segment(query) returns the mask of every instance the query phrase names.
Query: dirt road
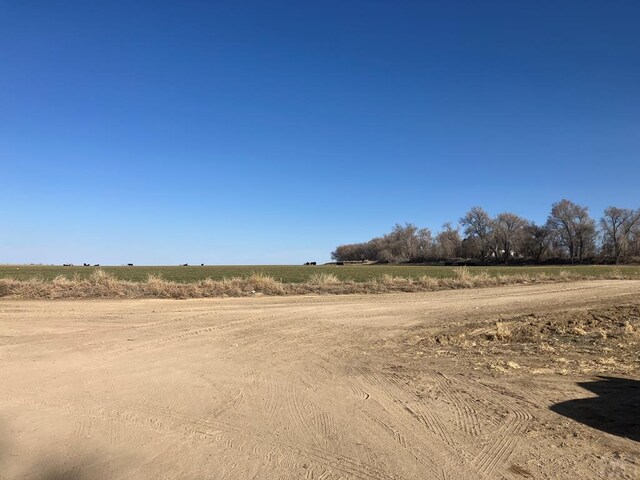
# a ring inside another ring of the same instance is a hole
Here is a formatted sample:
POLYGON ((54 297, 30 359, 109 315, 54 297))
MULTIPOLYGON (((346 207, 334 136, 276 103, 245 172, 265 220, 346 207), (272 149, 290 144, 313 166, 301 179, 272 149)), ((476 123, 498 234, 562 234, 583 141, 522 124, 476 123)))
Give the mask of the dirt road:
POLYGON ((463 357, 439 356, 430 351, 408 351, 407 340, 421 331, 524 314, 640 302, 640 282, 619 280, 509 287, 413 294, 196 300, 0 301, 0 479, 70 480, 163 479, 355 479, 638 478, 639 442, 588 427, 551 409, 557 403, 595 396, 575 383, 589 378, 551 373, 533 376, 515 370, 505 373, 478 367, 463 357))

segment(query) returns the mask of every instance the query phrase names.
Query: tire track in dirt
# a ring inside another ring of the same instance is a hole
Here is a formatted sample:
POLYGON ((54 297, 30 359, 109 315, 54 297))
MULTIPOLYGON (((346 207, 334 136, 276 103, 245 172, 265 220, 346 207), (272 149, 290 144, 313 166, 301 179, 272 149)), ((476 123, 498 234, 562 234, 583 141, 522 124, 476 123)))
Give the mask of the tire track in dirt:
POLYGON ((495 386, 481 382, 474 382, 475 386, 484 390, 498 408, 506 410, 505 422, 499 428, 490 441, 472 461, 483 475, 490 477, 495 477, 499 469, 504 468, 520 443, 523 439, 522 435, 534 417, 529 412, 520 406, 518 401, 504 389, 496 390, 495 386))
POLYGON ((408 412, 436 434, 446 445, 454 445, 454 442, 448 430, 448 428, 437 415, 433 414, 430 410, 425 409, 421 399, 417 397, 414 393, 409 392, 401 382, 400 378, 397 374, 391 373, 385 376, 391 384, 395 386, 395 398, 401 402, 405 402, 404 407, 408 412))
MULTIPOLYGON (((379 468, 349 456, 326 451, 313 445, 305 445, 301 442, 293 443, 274 435, 254 434, 254 441, 259 441, 262 446, 269 444, 269 453, 261 456, 272 461, 276 455, 275 464, 289 463, 297 465, 302 462, 292 462, 291 457, 292 452, 303 458, 316 462, 325 468, 329 468, 343 473, 360 480, 397 480, 401 477, 389 474, 379 468), (276 451, 282 452, 279 456, 276 451)), ((219 432, 215 434, 202 430, 197 432, 203 440, 213 438, 218 442, 222 441, 223 435, 219 432)))
POLYGON ((430 473, 430 478, 439 479, 445 479, 449 478, 443 469, 438 467, 436 463, 429 460, 428 455, 425 454, 420 446, 423 440, 413 435, 410 431, 404 434, 378 416, 364 409, 360 411, 373 423, 381 427, 412 459, 430 473), (406 435, 413 437, 409 441, 406 435))
POLYGON ((232 474, 237 471, 238 467, 237 463, 233 462, 224 472, 220 478, 220 480, 228 480, 230 479, 232 474))
MULTIPOLYGON (((114 480, 119 477, 114 465, 113 456, 114 450, 120 447, 122 426, 122 420, 120 416, 106 416, 108 424, 107 429, 108 442, 110 449, 104 469, 103 474, 107 480, 114 480)), ((115 387, 111 373, 109 369, 105 369, 102 376, 106 389, 106 396, 108 400, 117 404, 119 404, 117 392, 117 388, 115 387)))
POLYGON ((395 374, 377 374, 365 368, 355 368, 373 387, 378 389, 383 394, 381 403, 383 406, 392 405, 399 406, 415 420, 419 422, 434 435, 447 445, 451 445, 454 443, 446 427, 439 418, 428 411, 421 405, 421 400, 411 393, 406 390, 395 374), (389 398, 391 402, 384 401, 384 396, 389 398))
POLYGON ((444 374, 440 373, 433 377, 440 390, 449 401, 455 412, 457 422, 462 431, 466 434, 473 437, 477 437, 482 433, 482 429, 478 417, 476 409, 471 406, 463 397, 459 392, 452 379, 444 374))
POLYGON ((279 401, 282 395, 279 392, 279 386, 272 374, 266 374, 261 377, 264 379, 264 385, 266 389, 266 398, 265 411, 266 421, 268 425, 275 429, 278 427, 277 422, 278 413, 282 410, 282 405, 279 401))
POLYGON ((321 409, 311 397, 317 397, 318 391, 321 387, 323 382, 323 377, 329 380, 334 376, 334 365, 318 354, 325 346, 316 338, 316 346, 307 355, 303 362, 297 365, 297 368, 290 373, 289 386, 297 383, 305 388, 295 388, 291 394, 293 399, 292 403, 304 419, 308 431, 318 444, 323 445, 327 448, 331 439, 337 436, 336 422, 330 413, 321 409), (317 369, 321 375, 310 376, 309 371, 317 369), (307 395, 302 394, 306 391, 307 395))
POLYGON ((326 467, 329 467, 334 470, 350 476, 350 477, 362 480, 401 480, 400 476, 390 474, 375 466, 361 461, 349 456, 337 453, 331 453, 316 447, 310 446, 297 446, 294 444, 289 444, 290 449, 317 462, 326 467))
POLYGON ((518 444, 521 439, 520 435, 523 433, 531 419, 531 415, 522 411, 511 411, 507 418, 507 422, 496 432, 495 439, 482 450, 478 456, 474 459, 474 463, 482 474, 488 477, 494 477, 498 469, 504 466, 515 450, 518 444))
MULTIPOLYGON (((517 447, 521 437, 532 417, 526 410, 522 409, 514 399, 503 394, 501 399, 502 405, 507 407, 507 422, 502 425, 491 441, 467 466, 475 472, 474 477, 494 478, 500 467, 504 466, 517 447)), ((355 369, 373 385, 383 386, 383 391, 389 395, 396 403, 403 404, 407 398, 412 398, 413 394, 406 392, 397 374, 393 373, 384 375, 374 373, 362 368, 355 369), (385 379, 395 387, 390 389, 384 385, 385 379)), ((430 432, 436 435, 447 446, 444 450, 450 452, 444 455, 448 459, 445 463, 454 464, 456 456, 460 464, 464 463, 461 457, 452 452, 462 447, 461 438, 454 442, 449 443, 441 435, 440 428, 429 423, 425 417, 417 419, 428 425, 430 432)), ((408 431, 404 429, 404 435, 397 429, 382 420, 374 420, 382 426, 402 446, 408 446, 416 449, 416 444, 410 440, 411 436, 407 436, 408 431)), ((470 417, 469 422, 478 422, 476 412, 472 407, 467 406, 470 417)), ((481 429, 475 430, 469 429, 469 441, 473 442, 473 438, 482 435, 481 429)), ((390 414, 389 404, 381 404, 390 414)), ((409 408, 409 414, 416 417, 414 410, 409 408)), ((402 425, 403 421, 397 415, 393 415, 402 425)), ((452 471, 450 467, 446 467, 448 471, 452 471)), ((466 413, 461 410, 461 415, 466 413)), ((439 473, 434 471, 434 476, 439 473)), ((490 388, 485 386, 486 391, 490 388)), ((494 397, 496 392, 492 391, 494 397)), ((457 397, 454 392, 453 397, 457 397)))
POLYGON ((83 446, 86 445, 86 441, 90 434, 92 427, 91 419, 85 416, 81 416, 76 423, 72 439, 68 446, 67 452, 62 465, 63 476, 70 478, 76 478, 81 474, 82 464, 81 460, 82 456, 83 446))
POLYGON ((242 388, 234 388, 232 393, 227 399, 222 402, 209 413, 207 418, 216 418, 222 415, 223 413, 231 411, 239 410, 245 399, 245 395, 242 388))
MULTIPOLYGON (((81 474, 82 464, 82 457, 85 452, 87 441, 91 434, 93 427, 93 420, 91 416, 84 414, 83 409, 87 402, 86 393, 87 385, 86 381, 82 381, 81 384, 72 390, 72 402, 64 404, 64 410, 55 410, 54 414, 59 417, 63 411, 65 414, 73 413, 75 418, 75 424, 71 439, 66 446, 66 449, 62 463, 61 468, 63 475, 73 478, 81 474)), ((32 407, 39 405, 42 399, 38 396, 32 396, 28 402, 32 407)), ((49 407, 51 402, 46 402, 49 407)))
POLYGON ((247 336, 242 336, 236 347, 227 349, 227 352, 238 351, 242 358, 253 363, 277 360, 279 364, 289 365, 308 360, 311 351, 316 352, 336 339, 336 332, 326 326, 319 328, 314 326, 302 331, 298 328, 289 328, 278 332, 277 339, 268 339, 272 334, 272 330, 253 332, 247 336))
POLYGON ((311 421, 307 417, 304 407, 300 398, 299 390, 296 385, 298 378, 294 373, 288 376, 286 383, 286 407, 290 414, 289 418, 293 421, 293 426, 295 430, 301 431, 311 436, 315 444, 321 444, 322 440, 311 421))
MULTIPOLYGON (((475 466, 459 457, 453 447, 454 443, 448 433, 443 434, 444 425, 439 422, 433 422, 434 415, 426 416, 415 413, 424 407, 417 407, 412 394, 405 391, 401 383, 395 380, 389 380, 389 375, 377 374, 363 367, 354 367, 353 371, 368 384, 363 388, 371 393, 371 400, 375 401, 388 415, 391 419, 386 421, 380 417, 374 422, 382 426, 398 444, 411 452, 417 452, 421 454, 418 458, 421 464, 428 469, 432 478, 454 479, 461 478, 476 478, 480 476, 475 466), (413 408, 407 408, 407 403, 411 404, 413 408)), ((366 412, 369 418, 377 416, 372 412, 366 412)), ((411 453, 414 458, 417 454, 411 453)))
POLYGON ((349 386, 353 394, 361 400, 367 400, 370 398, 370 394, 368 393, 363 389, 357 385, 353 383, 350 383, 349 386))
MULTIPOLYGON (((224 332, 227 334, 235 330, 240 331, 243 326, 250 324, 250 320, 245 319, 225 323, 221 325, 215 325, 201 326, 197 328, 186 328, 178 334, 166 335, 142 341, 134 341, 135 343, 111 351, 110 354, 120 355, 133 352, 146 351, 172 344, 189 340, 213 332, 224 332)), ((276 323, 282 320, 278 319, 274 319, 260 325, 265 326, 269 323, 276 323)))
MULTIPOLYGON (((324 411, 302 391, 314 395, 314 389, 309 387, 310 379, 305 379, 305 372, 308 372, 308 367, 316 361, 315 351, 321 349, 322 345, 317 345, 307 353, 305 361, 293 364, 287 373, 283 373, 281 382, 276 381, 273 375, 262 375, 267 392, 265 410, 268 423, 275 429, 281 427, 284 420, 292 423, 294 436, 282 443, 279 448, 285 447, 289 451, 293 451, 302 456, 315 465, 315 470, 323 472, 319 478, 330 478, 334 470, 353 478, 362 479, 377 479, 381 480, 394 478, 379 468, 345 455, 327 450, 330 441, 337 433, 335 421, 329 413, 324 411), (312 443, 308 444, 308 439, 312 439, 312 443)), ((329 376, 331 371, 324 370, 329 376)), ((290 454, 285 454, 285 458, 289 458, 290 454)), ((268 455, 273 456, 272 450, 268 455)), ((307 471, 306 476, 312 475, 307 471)))
MULTIPOLYGON (((193 438, 204 440, 213 440, 227 449, 242 453, 246 452, 249 444, 259 442, 262 446, 267 445, 269 452, 264 454, 262 458, 273 458, 277 450, 284 451, 283 458, 290 458, 291 451, 303 456, 358 479, 381 480, 391 480, 399 477, 391 476, 378 468, 348 456, 324 451, 323 449, 312 445, 306 445, 281 440, 279 436, 264 432, 247 432, 244 427, 215 419, 208 421, 196 420, 177 413, 152 414, 150 418, 156 418, 160 420, 151 422, 140 415, 131 416, 120 412, 120 416, 130 421, 142 424, 155 429, 175 431, 178 429, 184 432, 184 439, 193 438)), ((305 422, 304 418, 300 420, 304 426, 305 422)))

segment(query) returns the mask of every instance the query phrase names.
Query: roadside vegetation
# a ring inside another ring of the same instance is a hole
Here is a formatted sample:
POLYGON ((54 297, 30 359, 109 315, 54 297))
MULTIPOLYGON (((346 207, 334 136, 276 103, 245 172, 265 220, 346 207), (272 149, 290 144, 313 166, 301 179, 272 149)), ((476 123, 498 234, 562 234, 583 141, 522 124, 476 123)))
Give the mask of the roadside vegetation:
MULTIPOLYGON (((384 274, 361 281, 340 278, 337 274, 315 270, 303 282, 285 282, 260 272, 254 272, 247 276, 217 279, 209 278, 187 282, 172 281, 151 273, 144 281, 134 281, 122 279, 101 269, 95 270, 85 277, 74 277, 58 276, 52 279, 33 277, 26 279, 0 278, 0 297, 26 299, 83 298, 197 298, 235 296, 321 294, 366 294, 396 292, 422 292, 449 289, 476 288, 493 286, 561 282, 589 279, 640 279, 640 268, 625 268, 565 269, 555 268, 544 271, 529 269, 514 269, 509 273, 502 273, 496 269, 472 269, 464 267, 447 268, 448 275, 395 276, 390 274, 384 274)), ((353 267, 366 271, 372 271, 378 268, 353 267)), ((341 267, 334 267, 335 272, 341 271, 341 267)))
MULTIPOLYGON (((71 266, 13 265, 0 266, 0 279, 27 280, 34 279, 48 281, 61 277, 71 280, 87 279, 99 270, 119 280, 135 282, 145 282, 150 277, 161 278, 166 281, 180 283, 192 283, 209 279, 218 281, 235 278, 245 279, 257 274, 271 277, 281 283, 306 283, 319 274, 331 275, 343 282, 367 282, 386 276, 399 277, 416 280, 422 277, 445 278, 455 278, 455 267, 449 266, 380 264, 363 265, 359 264, 347 264, 342 266, 330 265, 306 266, 251 265, 243 266, 143 266, 124 267, 114 266, 93 267, 71 266)), ((640 266, 584 265, 544 266, 500 266, 469 266, 468 270, 472 275, 485 274, 490 276, 511 275, 545 275, 553 277, 564 271, 581 278, 603 278, 618 274, 631 278, 640 278, 640 266)))

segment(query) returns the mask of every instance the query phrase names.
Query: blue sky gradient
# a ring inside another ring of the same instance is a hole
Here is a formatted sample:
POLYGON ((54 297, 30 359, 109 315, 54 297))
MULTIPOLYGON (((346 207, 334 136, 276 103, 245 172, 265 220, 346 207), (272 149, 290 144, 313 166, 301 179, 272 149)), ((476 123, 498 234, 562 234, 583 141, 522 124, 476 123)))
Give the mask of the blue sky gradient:
POLYGON ((639 209, 640 149, 640 3, 634 0, 401 2, 393 1, 260 2, 158 1, 119 2, 41 1, 0 1, 0 197, 3 219, 0 229, 0 262, 136 264, 281 264, 328 260, 330 251, 339 244, 366 240, 389 230, 394 223, 407 221, 436 230, 446 221, 456 221, 474 204, 494 214, 508 210, 543 224, 553 202, 566 198, 589 206, 595 218, 609 205, 639 209))

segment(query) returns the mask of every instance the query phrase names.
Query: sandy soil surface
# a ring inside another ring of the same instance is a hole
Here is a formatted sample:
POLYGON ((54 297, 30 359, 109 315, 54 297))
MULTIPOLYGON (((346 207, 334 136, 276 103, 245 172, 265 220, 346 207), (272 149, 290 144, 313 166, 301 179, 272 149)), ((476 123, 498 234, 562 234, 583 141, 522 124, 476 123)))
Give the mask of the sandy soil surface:
POLYGON ((640 320, 640 282, 617 280, 390 295, 183 300, 0 301, 0 478, 45 480, 186 479, 403 479, 640 478, 638 327, 640 320))

